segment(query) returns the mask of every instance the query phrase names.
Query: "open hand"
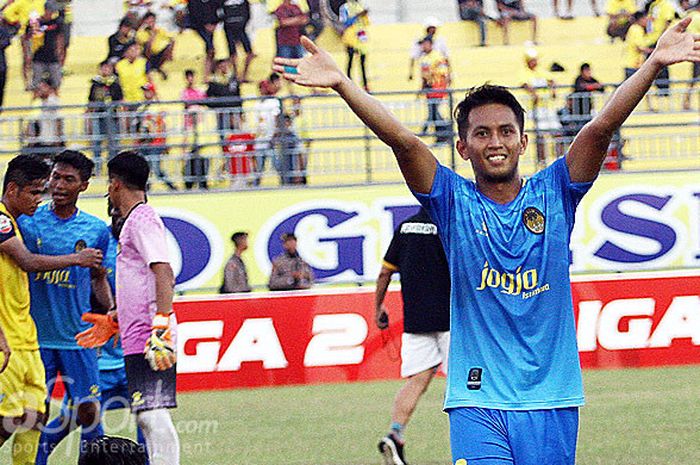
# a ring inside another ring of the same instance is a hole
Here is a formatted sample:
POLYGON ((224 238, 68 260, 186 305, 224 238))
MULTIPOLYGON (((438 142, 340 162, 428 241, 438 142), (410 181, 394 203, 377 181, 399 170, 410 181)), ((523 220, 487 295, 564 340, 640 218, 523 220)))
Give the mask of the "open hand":
POLYGON ((310 54, 301 59, 289 59, 276 57, 273 62, 273 68, 276 72, 281 73, 284 78, 299 85, 310 87, 337 88, 346 78, 331 56, 324 50, 316 46, 316 44, 306 37, 301 37, 301 44, 310 54), (296 74, 291 70, 296 70, 296 74))
POLYGON ((673 64, 686 61, 695 62, 700 62, 700 35, 687 32, 687 28, 692 20, 692 17, 687 17, 664 32, 658 41, 656 46, 649 59, 654 61, 663 67, 673 64))

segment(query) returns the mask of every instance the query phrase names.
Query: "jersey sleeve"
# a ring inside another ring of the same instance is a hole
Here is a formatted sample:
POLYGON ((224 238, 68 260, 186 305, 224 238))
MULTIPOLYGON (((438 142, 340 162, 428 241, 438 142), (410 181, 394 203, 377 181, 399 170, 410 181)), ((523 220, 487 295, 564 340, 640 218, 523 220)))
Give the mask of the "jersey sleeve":
POLYGON ((390 244, 384 256, 383 261, 383 266, 392 270, 393 271, 399 271, 400 251, 401 242, 400 237, 400 230, 401 226, 395 231, 395 232, 390 244))
POLYGON ((582 198, 591 188, 593 182, 576 183, 571 181, 569 170, 564 157, 562 157, 554 162, 550 167, 558 190, 559 190, 563 201, 563 206, 570 232, 573 228, 576 209, 582 198))
POLYGON ((11 218, 7 215, 0 212, 0 244, 5 242, 13 237, 16 237, 17 233, 14 225, 11 218))
POLYGON ((143 223, 133 230, 133 243, 139 254, 148 265, 156 263, 168 263, 170 262, 166 239, 165 230, 163 223, 153 216, 148 216, 144 218, 143 223))
POLYGON ((450 216, 454 206, 454 198, 453 194, 455 186, 459 179, 458 175, 448 168, 440 164, 438 164, 430 194, 412 193, 416 198, 427 211, 440 230, 446 233, 449 228, 450 222, 450 216))
POLYGON ((31 253, 40 253, 37 240, 38 240, 39 235, 36 229, 36 223, 33 217, 24 215, 17 219, 17 223, 26 247, 31 253))

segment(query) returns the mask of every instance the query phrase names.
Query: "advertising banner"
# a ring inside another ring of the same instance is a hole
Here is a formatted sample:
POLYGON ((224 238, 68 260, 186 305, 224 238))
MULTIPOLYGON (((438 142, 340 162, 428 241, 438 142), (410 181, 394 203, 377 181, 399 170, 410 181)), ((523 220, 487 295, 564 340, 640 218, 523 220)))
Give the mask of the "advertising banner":
MULTIPOLYGON (((400 290, 390 289, 385 302, 390 312, 390 328, 384 331, 378 330, 374 322, 374 293, 372 289, 339 289, 325 292, 306 291, 258 294, 220 298, 207 297, 180 299, 176 302, 178 321, 178 385, 180 390, 203 390, 385 379, 399 378, 402 324, 400 290)), ((669 273, 662 275, 641 274, 615 275, 578 279, 572 284, 581 362, 584 368, 638 367, 689 364, 700 364, 700 273, 691 274, 669 273)))
MULTIPOLYGON (((236 231, 248 231, 251 249, 242 256, 247 265, 251 284, 263 287, 267 284, 272 259, 282 252, 281 235, 287 232, 296 233, 300 255, 314 268, 317 279, 331 282, 370 281, 375 279, 381 266, 381 260, 396 226, 416 210, 418 204, 403 184, 382 186, 361 186, 330 189, 310 188, 267 191, 154 195, 149 199, 163 217, 169 233, 169 242, 179 290, 203 288, 216 289, 221 283, 223 267, 232 250, 230 235, 236 231)), ((602 175, 580 204, 571 244, 572 272, 633 271, 699 267, 700 263, 700 184, 695 173, 657 173, 651 174, 620 173, 602 175)), ((106 218, 106 201, 102 199, 81 200, 82 209, 106 218)))

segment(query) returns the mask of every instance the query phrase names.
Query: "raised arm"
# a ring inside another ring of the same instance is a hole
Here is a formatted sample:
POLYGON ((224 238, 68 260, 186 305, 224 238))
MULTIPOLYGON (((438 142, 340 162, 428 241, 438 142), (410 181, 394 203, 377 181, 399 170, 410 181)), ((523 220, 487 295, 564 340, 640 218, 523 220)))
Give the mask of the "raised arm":
POLYGON ((685 61, 700 62, 700 35, 694 35, 685 31, 693 18, 686 18, 665 32, 658 41, 657 47, 641 67, 616 90, 598 115, 581 130, 573 142, 566 157, 566 161, 573 182, 591 182, 597 177, 613 134, 618 130, 647 92, 661 69, 669 65, 685 61))
POLYGON ((392 149, 408 186, 415 192, 424 193, 430 192, 437 167, 437 161, 425 144, 407 128, 401 124, 383 104, 362 90, 341 71, 328 53, 318 47, 306 37, 301 37, 302 45, 311 54, 302 59, 293 59, 275 58, 273 68, 287 79, 302 86, 332 88, 343 98, 353 112, 386 144, 392 149))

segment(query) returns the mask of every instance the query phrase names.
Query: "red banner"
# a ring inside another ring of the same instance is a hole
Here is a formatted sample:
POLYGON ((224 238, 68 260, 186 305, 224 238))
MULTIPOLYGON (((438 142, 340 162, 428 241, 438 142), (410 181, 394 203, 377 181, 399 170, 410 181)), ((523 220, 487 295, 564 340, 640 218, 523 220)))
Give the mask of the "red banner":
MULTIPOLYGON (((381 333, 374 323, 374 293, 372 289, 319 292, 277 293, 178 300, 175 305, 178 318, 178 386, 180 390, 201 390, 398 378, 400 343, 402 329, 400 292, 394 289, 387 294, 386 304, 390 311, 390 328, 381 333)), ((693 274, 623 275, 578 279, 572 284, 582 366, 586 368, 635 367, 681 364, 700 364, 700 275, 693 274)))

